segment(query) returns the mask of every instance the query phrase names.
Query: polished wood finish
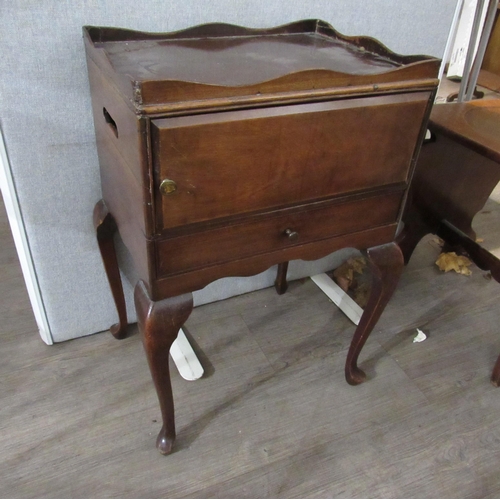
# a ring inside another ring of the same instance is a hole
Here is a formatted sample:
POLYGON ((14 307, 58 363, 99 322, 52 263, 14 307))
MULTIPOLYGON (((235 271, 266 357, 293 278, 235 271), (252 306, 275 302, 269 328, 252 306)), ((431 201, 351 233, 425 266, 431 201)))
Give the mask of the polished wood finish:
POLYGON ((345 368, 346 381, 351 385, 357 385, 365 381, 366 375, 357 365, 359 355, 367 339, 381 315, 395 290, 404 266, 404 262, 402 252, 396 243, 388 243, 388 244, 368 249, 366 253, 372 276, 371 290, 367 305, 357 327, 348 352, 345 368))
POLYGON ((98 244, 105 270, 118 314, 119 319, 118 323, 111 326, 110 331, 116 339, 123 339, 126 335, 127 321, 126 306, 114 242, 114 236, 117 230, 116 222, 113 217, 109 212, 107 207, 102 199, 95 206, 93 216, 94 227, 96 232, 98 244))
POLYGON ((154 120, 152 125, 155 178, 156 187, 165 178, 174 179, 178 189, 170 195, 158 197, 159 231, 198 222, 280 207, 283 203, 296 204, 387 185, 406 182, 409 172, 411 159, 430 96, 429 91, 417 93, 364 98, 251 110, 244 113, 240 111, 154 120), (370 147, 353 148, 352 144, 365 144, 368 136, 370 141, 370 147), (391 139, 399 136, 397 143, 391 139))
POLYGON ((411 203, 407 206, 404 218, 406 229, 399 240, 407 263, 419 239, 429 232, 437 232, 443 220, 450 224, 473 240, 477 237, 472 227, 472 220, 483 207, 492 191, 500 180, 500 101, 488 100, 465 103, 437 105, 433 109, 429 125, 432 136, 431 140, 425 143, 421 151, 410 194, 411 203))
POLYGON ((84 27, 84 36, 90 58, 96 62, 125 97, 130 106, 140 113, 153 114, 230 106, 235 103, 239 105, 274 103, 284 100, 324 98, 342 88, 341 93, 362 93, 385 92, 395 88, 404 90, 410 81, 412 87, 434 86, 439 64, 439 59, 423 56, 404 56, 394 53, 374 39, 367 37, 348 37, 340 34, 328 24, 319 20, 306 20, 271 29, 252 29, 220 23, 209 24, 173 33, 146 33, 129 30, 97 27, 84 27), (184 64, 187 59, 193 64, 184 64))
MULTIPOLYGON (((476 234, 472 227, 472 220, 484 206, 489 196, 500 180, 500 102, 495 100, 435 106, 432 112, 429 127, 433 138, 423 146, 410 192, 410 202, 404 216, 405 227, 398 240, 404 254, 405 262, 409 261, 418 242, 422 237, 431 232, 442 238, 449 249, 457 248, 466 252, 474 263, 482 270, 488 270, 496 281, 500 283, 500 260, 476 242, 476 234)), ((494 368, 491 380, 497 387, 500 383, 500 357, 494 368)))
POLYGON ((180 329, 191 313, 193 306, 192 293, 152 303, 143 281, 139 281, 135 288, 135 303, 138 319, 138 325, 142 335, 144 347, 159 400, 163 423, 156 442, 157 447, 162 454, 169 454, 172 450, 175 434, 174 404, 171 385, 169 367, 169 355, 170 349, 177 336, 180 329))
MULTIPOLYGON (((104 200, 133 259, 141 283, 136 292, 141 328, 155 339, 162 337, 159 320, 147 318, 146 308, 153 307, 153 317, 188 317, 188 307, 179 305, 177 297, 197 290, 222 277, 252 275, 279 264, 277 291, 286 289, 286 262, 294 259, 315 260, 343 247, 366 248, 388 244, 394 240, 437 85, 438 60, 424 56, 400 56, 368 37, 345 37, 320 20, 308 20, 272 29, 254 30, 223 24, 206 25, 171 34, 151 34, 118 29, 91 27, 84 28, 104 200)), ((156 376, 161 359, 165 361, 173 336, 171 324, 164 326, 163 341, 151 341, 146 349, 161 402, 164 425, 158 443, 161 453, 170 451, 174 433, 170 383, 166 373, 156 376)), ((372 319, 381 313, 379 300, 367 314, 372 319)), ((367 336, 375 321, 371 319, 363 335, 367 336)))
POLYGON ((118 92, 100 72, 98 67, 88 59, 88 68, 97 145, 101 176, 102 196, 109 211, 114 217, 121 237, 131 255, 140 278, 150 282, 150 271, 147 266, 148 258, 148 246, 143 244, 144 234, 151 234, 153 213, 143 201, 148 196, 149 182, 147 144, 144 139, 148 125, 145 120, 137 119, 136 115, 129 109, 118 92), (117 124, 118 136, 114 134, 114 129, 110 127, 103 112, 104 108, 117 124))
POLYGON ((379 245, 393 240, 397 229, 397 224, 393 224, 362 231, 342 235, 316 241, 301 245, 290 245, 284 248, 262 254, 258 254, 238 260, 213 265, 209 267, 190 270, 181 274, 183 280, 179 280, 179 275, 166 276, 154 282, 157 295, 172 296, 189 292, 205 286, 217 279, 230 276, 251 276, 262 272, 283 260, 294 260, 298 259, 307 260, 315 260, 323 257, 337 250, 348 247, 363 249, 375 245, 379 245))
POLYGON ((496 162, 500 162, 500 152, 498 146, 498 139, 500 131, 500 125, 497 120, 500 112, 500 100, 484 100, 448 105, 444 104, 434 107, 429 124, 430 130, 436 134, 440 134, 477 153, 496 162))
POLYGON ((320 202, 282 210, 253 218, 248 217, 242 222, 205 228, 182 235, 163 238, 157 243, 157 276, 161 278, 178 273, 225 263, 263 253, 280 251, 285 253, 289 249, 315 243, 319 240, 331 238, 351 232, 359 232, 374 227, 382 227, 396 222, 400 210, 403 192, 398 188, 396 191, 353 199, 337 199, 333 202, 320 202), (291 239, 287 231, 293 231, 296 235, 291 239))
POLYGON ((279 295, 283 295, 288 290, 287 274, 289 262, 287 261, 278 264, 277 273, 276 279, 274 284, 276 291, 279 295))

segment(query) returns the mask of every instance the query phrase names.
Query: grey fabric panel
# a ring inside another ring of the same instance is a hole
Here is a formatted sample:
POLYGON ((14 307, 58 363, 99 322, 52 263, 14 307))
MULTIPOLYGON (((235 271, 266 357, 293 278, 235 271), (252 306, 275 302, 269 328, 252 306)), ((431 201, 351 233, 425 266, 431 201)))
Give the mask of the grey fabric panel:
MULTIPOLYGON (((15 182, 53 338, 57 342, 107 329, 115 319, 115 313, 95 241, 91 220, 92 207, 100 197, 100 186, 81 27, 86 24, 116 26, 151 31, 172 31, 203 23, 220 21, 255 27, 268 27, 306 18, 322 18, 345 34, 374 36, 395 51, 405 53, 424 53, 441 56, 456 1, 407 0, 403 2, 392 0, 321 0, 311 1, 267 0, 241 1, 227 0, 171 2, 167 0, 142 2, 135 0, 86 0, 77 2, 58 0, 18 0, 14 2, 0 2, 0 46, 1 54, 0 119, 15 182)), ((195 295, 198 304, 272 284, 275 274, 270 271, 253 278, 221 280, 195 295)), ((295 277, 312 273, 326 264, 306 265, 297 262, 292 269, 295 277)), ((135 319, 132 308, 132 286, 127 278, 125 285, 131 320, 135 319)))

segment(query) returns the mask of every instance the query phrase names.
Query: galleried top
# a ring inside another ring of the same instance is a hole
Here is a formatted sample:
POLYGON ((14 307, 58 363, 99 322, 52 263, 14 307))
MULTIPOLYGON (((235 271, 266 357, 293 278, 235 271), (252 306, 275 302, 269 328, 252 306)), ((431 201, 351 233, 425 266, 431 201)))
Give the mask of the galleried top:
POLYGON ((129 94, 136 107, 140 107, 198 99, 214 99, 222 97, 264 96, 271 93, 314 90, 361 85, 385 83, 436 77, 440 60, 426 56, 402 56, 391 51, 375 39, 367 37, 348 37, 340 34, 327 23, 317 20, 306 20, 270 29, 252 29, 226 24, 208 24, 172 33, 150 33, 114 28, 85 26, 84 33, 88 57, 108 74, 123 94, 129 94))

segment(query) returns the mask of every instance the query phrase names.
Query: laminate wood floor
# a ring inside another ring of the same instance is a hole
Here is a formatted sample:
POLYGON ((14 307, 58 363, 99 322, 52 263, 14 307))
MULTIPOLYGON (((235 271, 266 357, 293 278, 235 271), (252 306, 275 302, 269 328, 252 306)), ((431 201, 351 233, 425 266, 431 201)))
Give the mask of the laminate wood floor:
MULTIPOLYGON (((138 334, 117 342, 108 332, 48 347, 39 339, 2 204, 0 218, 0 497, 85 498, 169 498, 422 497, 494 498, 500 496, 500 391, 489 383, 490 372, 500 351, 500 286, 475 267, 471 277, 440 273, 433 264, 439 252, 430 238, 422 241, 405 271, 397 291, 368 342, 359 362, 371 379, 359 387, 348 386, 343 377, 344 363, 354 327, 309 280, 294 281, 283 297, 268 289, 195 309, 185 328, 205 366, 206 376, 197 382, 185 382, 173 368, 172 373, 177 409, 178 438, 174 455, 160 456, 153 445, 159 428, 159 409, 138 334), (412 343, 418 326, 430 335, 424 343, 412 343)), ((492 197, 474 225, 488 248, 500 248, 500 206, 492 197)))

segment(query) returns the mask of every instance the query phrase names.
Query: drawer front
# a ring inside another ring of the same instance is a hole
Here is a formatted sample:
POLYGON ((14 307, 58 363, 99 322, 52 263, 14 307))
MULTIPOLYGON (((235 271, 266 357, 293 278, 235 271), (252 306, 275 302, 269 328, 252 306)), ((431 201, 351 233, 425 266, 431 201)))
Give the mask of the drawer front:
POLYGON ((343 234, 356 232, 395 223, 397 219, 402 198, 402 191, 336 203, 317 203, 297 208, 278 211, 272 214, 254 217, 245 223, 223 226, 182 236, 168 237, 156 242, 157 266, 157 277, 159 278, 261 254, 285 249, 292 246, 298 246, 343 234))
POLYGON ((427 105, 430 92, 413 93, 340 100, 318 103, 227 112, 152 120, 152 133, 157 225, 159 230, 215 219, 278 208, 399 182, 406 180, 427 105), (164 194, 160 194, 161 182, 164 194))

